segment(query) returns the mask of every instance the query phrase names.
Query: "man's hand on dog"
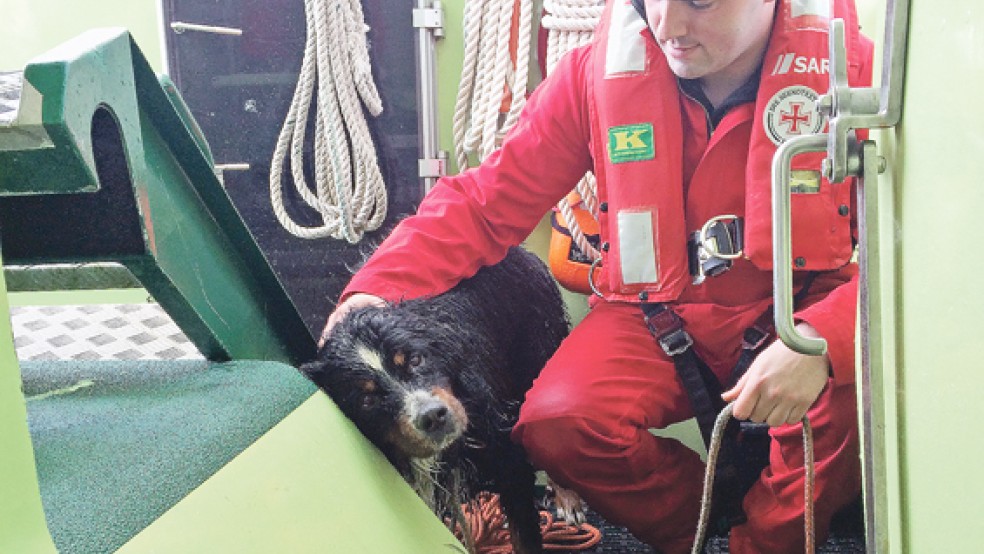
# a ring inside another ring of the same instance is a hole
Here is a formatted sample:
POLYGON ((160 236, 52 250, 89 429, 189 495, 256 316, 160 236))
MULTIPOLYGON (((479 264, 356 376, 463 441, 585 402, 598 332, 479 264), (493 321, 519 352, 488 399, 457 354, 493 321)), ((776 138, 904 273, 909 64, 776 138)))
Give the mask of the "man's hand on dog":
MULTIPOLYGON (((827 356, 808 356, 793 351, 780 340, 776 340, 758 356, 745 374, 733 388, 721 396, 727 402, 734 402, 733 416, 738 419, 745 419, 774 426, 799 423, 827 384, 829 373, 829 360, 827 356)), ((819 333, 809 324, 801 323, 796 327, 804 336, 819 337, 819 333)))
POLYGON ((386 301, 378 296, 365 293, 355 293, 348 297, 341 303, 336 306, 335 310, 331 313, 321 334, 318 344, 319 348, 323 347, 328 338, 333 327, 347 314, 351 311, 359 308, 368 307, 382 307, 386 305, 386 301))

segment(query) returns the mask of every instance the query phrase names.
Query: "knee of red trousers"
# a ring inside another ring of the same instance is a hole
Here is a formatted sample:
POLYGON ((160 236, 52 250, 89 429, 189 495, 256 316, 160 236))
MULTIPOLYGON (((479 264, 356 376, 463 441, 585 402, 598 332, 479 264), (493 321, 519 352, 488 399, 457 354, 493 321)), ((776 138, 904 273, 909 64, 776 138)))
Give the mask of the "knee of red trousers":
POLYGON ((591 507, 611 523, 625 527, 639 539, 667 554, 690 551, 699 513, 700 489, 703 467, 697 454, 671 439, 657 439, 644 429, 613 429, 594 419, 570 415, 551 415, 543 418, 521 417, 512 434, 513 440, 524 446, 534 466, 545 471, 559 484, 578 492, 591 507))
POLYGON ((521 418, 512 431, 512 439, 523 446, 533 464, 538 468, 545 470, 561 485, 571 486, 606 469, 599 463, 612 462, 625 466, 630 460, 626 452, 631 446, 630 441, 619 437, 615 430, 607 429, 598 422, 574 415, 555 415, 542 418, 530 419, 521 418))
POLYGON ((635 423, 631 418, 610 413, 602 406, 593 406, 590 401, 582 397, 580 391, 555 389, 545 393, 528 395, 511 435, 513 441, 523 446, 535 466, 546 471, 560 484, 574 488, 573 484, 586 479, 610 480, 614 477, 608 474, 609 462, 621 467, 619 476, 627 482, 650 469, 645 467, 637 468, 632 467, 638 456, 632 456, 638 445, 641 422, 635 423))

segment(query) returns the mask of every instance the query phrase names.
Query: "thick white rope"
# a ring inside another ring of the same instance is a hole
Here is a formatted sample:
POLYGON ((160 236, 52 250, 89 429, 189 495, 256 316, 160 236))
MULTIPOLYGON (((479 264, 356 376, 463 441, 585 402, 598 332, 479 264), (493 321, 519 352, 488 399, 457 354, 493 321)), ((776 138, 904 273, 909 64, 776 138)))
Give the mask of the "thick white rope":
POLYGON ((558 60, 570 50, 589 43, 593 39, 594 30, 598 23, 604 7, 604 2, 596 0, 544 0, 544 6, 545 13, 541 21, 542 27, 548 30, 547 73, 551 72, 558 60))
POLYGON ((306 42, 298 82, 272 157, 270 173, 270 195, 275 215, 283 227, 295 236, 310 239, 330 237, 356 243, 366 232, 378 229, 385 220, 387 203, 386 188, 378 164, 376 151, 361 106, 375 117, 382 112, 382 103, 372 78, 364 18, 360 0, 305 0, 306 42), (294 222, 284 207, 281 182, 288 154, 291 173, 296 190, 306 204, 320 214, 323 224, 313 227, 302 226, 294 222), (315 109, 314 156, 312 161, 315 183, 314 192, 308 184, 304 172, 304 145, 309 112, 313 103, 315 109))
MULTIPOLYGON (((710 515, 716 466, 721 446, 724 430, 733 413, 733 403, 728 403, 717 416, 712 432, 706 463, 699 519, 691 554, 701 554, 708 529, 708 523, 710 515)), ((814 491, 815 472, 813 438, 812 429, 808 419, 805 415, 802 420, 804 455, 804 516, 805 550, 806 554, 813 554, 815 550, 814 491)))
MULTIPOLYGON (((466 0, 464 15, 464 56, 452 127, 456 161, 460 172, 469 167, 469 154, 481 161, 497 148, 503 135, 514 125, 525 103, 528 81, 532 20, 532 0, 466 0), (517 3, 519 8, 517 43, 514 64, 511 58, 509 44, 512 21, 517 3), (505 116, 499 113, 507 86, 511 93, 511 103, 505 116)), ((540 24, 548 31, 547 73, 551 71, 559 59, 570 50, 590 42, 604 7, 604 0, 544 0, 545 14, 540 24)), ((601 254, 588 242, 576 221, 569 203, 565 200, 558 204, 578 247, 594 260, 601 254)), ((596 218, 598 205, 595 178, 589 173, 576 185, 585 206, 596 218)))
POLYGON ((455 107, 452 129, 456 160, 459 172, 469 168, 469 154, 475 155, 479 161, 483 160, 498 147, 504 134, 514 125, 526 100, 532 37, 532 0, 466 0, 464 15, 464 58, 455 107), (513 17, 518 8, 517 44, 514 63, 510 50, 510 41, 513 17), (510 92, 509 108, 503 116, 500 112, 507 88, 510 92))
MULTIPOLYGON (((548 40, 546 68, 549 75, 556 64, 566 53, 591 41, 604 8, 604 2, 597 0, 544 0, 544 9, 546 13, 540 23, 548 32, 548 40)), ((600 259, 600 252, 590 244, 575 217, 569 201, 565 198, 558 203, 558 208, 567 224, 574 244, 592 260, 600 259)), ((585 209, 597 219, 598 215, 597 187, 594 175, 589 172, 580 180, 575 189, 581 198, 585 209)))

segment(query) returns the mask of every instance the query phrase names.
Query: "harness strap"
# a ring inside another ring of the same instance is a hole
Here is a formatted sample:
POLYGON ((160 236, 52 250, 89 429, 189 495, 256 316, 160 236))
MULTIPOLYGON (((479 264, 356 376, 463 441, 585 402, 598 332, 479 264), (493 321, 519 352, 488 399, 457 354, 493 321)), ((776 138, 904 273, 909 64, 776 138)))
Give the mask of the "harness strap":
POLYGON ((682 319, 664 303, 642 303, 642 308, 647 327, 665 353, 673 359, 677 373, 682 382, 690 400, 705 445, 709 445, 715 419, 724 404, 720 397, 722 391, 719 381, 707 365, 697 356, 692 347, 693 341, 684 328, 682 319))
MULTIPOLYGON (((642 303, 642 308, 647 326, 658 343, 673 361, 678 376, 682 382, 691 404, 705 446, 710 448, 716 419, 724 406, 720 382, 707 365, 694 353, 692 339, 684 328, 683 319, 664 303, 642 303)), ((737 421, 732 419, 724 432, 724 438, 717 461, 719 467, 715 477, 714 496, 715 516, 715 527, 722 530, 732 525, 738 525, 747 519, 740 504, 744 494, 740 480, 737 449, 738 436, 741 430, 737 421)))
MULTIPOLYGON (((662 303, 642 303, 641 307, 647 327, 660 346, 671 359, 687 393, 705 445, 710 448, 716 420, 726 403, 721 399, 722 387, 720 381, 709 367, 694 351, 692 338, 684 328, 684 322, 670 307, 662 303)), ((715 477, 715 520, 720 531, 748 520, 742 508, 742 500, 757 472, 741 471, 745 456, 741 454, 743 437, 768 437, 768 425, 730 419, 723 431, 723 439, 717 459, 718 468, 715 477)), ((770 305, 743 334, 742 349, 737 363, 731 373, 730 380, 732 387, 749 368, 755 357, 772 334, 773 307, 770 305)), ((803 285, 794 298, 794 306, 806 297, 819 272, 809 272, 803 285)))
MULTIPOLYGON (((767 308, 744 333, 740 356, 730 375, 729 388, 734 386, 751 365, 760 349, 774 332, 773 304, 767 308)), ((820 272, 809 272, 806 277, 800 290, 794 295, 793 302, 794 306, 801 303, 809 293, 811 287, 820 272)))

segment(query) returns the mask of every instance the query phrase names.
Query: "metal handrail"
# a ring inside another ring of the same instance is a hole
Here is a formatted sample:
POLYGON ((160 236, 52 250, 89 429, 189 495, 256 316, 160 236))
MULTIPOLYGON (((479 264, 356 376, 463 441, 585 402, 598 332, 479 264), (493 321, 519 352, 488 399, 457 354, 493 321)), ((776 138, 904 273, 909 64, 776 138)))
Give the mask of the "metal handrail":
POLYGON ((772 214, 774 314, 777 336, 790 348, 801 353, 811 355, 822 355, 826 353, 827 345, 825 339, 805 337, 795 329, 793 318, 794 303, 793 299, 791 237, 791 186, 790 182, 792 158, 799 154, 810 152, 821 152, 826 149, 828 134, 812 134, 790 138, 778 148, 773 159, 772 174, 772 214))
POLYGON ((908 22, 908 0, 888 0, 882 70, 882 81, 879 87, 851 88, 848 83, 844 25, 843 19, 835 19, 830 22, 830 90, 818 100, 818 110, 829 119, 829 132, 825 134, 807 135, 790 139, 778 148, 773 158, 773 255, 775 322, 778 336, 787 346, 802 354, 819 355, 826 351, 826 342, 821 339, 808 338, 796 331, 793 324, 790 201, 790 162, 796 153, 826 151, 828 156, 823 162, 822 173, 832 183, 842 182, 848 175, 857 175, 861 170, 856 156, 848 156, 848 149, 854 129, 884 128, 896 125, 900 119, 902 108, 902 90, 908 22))

